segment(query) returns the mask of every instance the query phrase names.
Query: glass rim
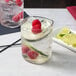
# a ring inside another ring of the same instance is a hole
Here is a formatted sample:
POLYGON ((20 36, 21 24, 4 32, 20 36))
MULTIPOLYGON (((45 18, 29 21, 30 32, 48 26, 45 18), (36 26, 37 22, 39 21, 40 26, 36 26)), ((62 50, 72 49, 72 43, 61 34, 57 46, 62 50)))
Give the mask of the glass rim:
MULTIPOLYGON (((33 17, 37 18, 35 17, 40 18, 48 19, 50 21, 50 25, 45 29, 41 32, 39 34, 45 33, 49 33, 53 26, 54 22, 54 21, 45 17, 37 16, 30 16, 26 17, 21 23, 21 26, 24 25, 24 23, 29 19, 27 18, 33 17)), ((21 29, 21 30, 26 31, 30 31, 30 29, 26 28, 27 29, 22 29, 22 26, 21 29)), ((32 29, 35 30, 41 30, 39 29, 32 29)))
MULTIPOLYGON (((27 20, 28 22, 28 18, 33 17, 37 18, 35 17, 40 18, 48 19, 50 24, 46 29, 42 30, 43 31, 37 34, 33 34, 33 36, 40 36, 40 38, 38 39, 31 39, 24 37, 28 40, 38 40, 43 39, 41 38, 48 36, 51 32, 52 34, 52 31, 53 27, 52 27, 54 23, 54 21, 45 17, 37 16, 29 16, 25 18, 22 22, 23 22, 22 25, 24 25, 27 20), (43 34, 45 35, 42 35, 43 34)), ((28 31, 30 33, 29 31, 31 31, 27 28, 23 29, 23 27, 21 27, 21 33, 22 35, 23 31, 28 31)), ((34 28, 33 30, 35 30, 34 28)), ((38 30, 40 30, 39 28, 38 30)))
POLYGON ((22 26, 26 20, 27 19, 31 17, 35 17, 42 18, 46 19, 52 22, 50 26, 48 27, 53 26, 54 22, 55 21, 46 17, 38 16, 29 16, 25 18, 24 18, 22 22, 21 23, 22 26))

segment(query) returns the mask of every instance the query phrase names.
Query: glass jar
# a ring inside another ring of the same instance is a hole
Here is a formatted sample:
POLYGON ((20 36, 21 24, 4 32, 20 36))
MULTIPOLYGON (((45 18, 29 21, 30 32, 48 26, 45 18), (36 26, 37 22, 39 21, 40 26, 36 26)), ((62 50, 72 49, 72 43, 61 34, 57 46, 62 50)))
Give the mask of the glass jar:
MULTIPOLYGON (((20 26, 20 23, 23 19, 22 15, 23 17, 23 7, 22 6, 24 5, 18 5, 16 2, 16 0, 8 0, 10 1, 6 0, 1 0, 0 3, 0 23, 4 26, 11 28, 15 28, 20 26), (7 3, 7 1, 8 1, 8 2, 7 3)), ((23 1, 22 2, 23 4, 23 1)))
POLYGON ((45 63, 47 61, 51 58, 52 52, 51 48, 52 40, 52 36, 53 24, 53 20, 48 19, 48 18, 36 16, 32 16, 34 17, 28 17, 23 20, 21 27, 21 32, 22 46, 22 54, 25 60, 26 60, 32 63, 39 64, 45 63), (36 19, 39 20, 41 22, 41 26, 42 30, 40 33, 36 34, 35 35, 32 31, 32 21, 36 19))

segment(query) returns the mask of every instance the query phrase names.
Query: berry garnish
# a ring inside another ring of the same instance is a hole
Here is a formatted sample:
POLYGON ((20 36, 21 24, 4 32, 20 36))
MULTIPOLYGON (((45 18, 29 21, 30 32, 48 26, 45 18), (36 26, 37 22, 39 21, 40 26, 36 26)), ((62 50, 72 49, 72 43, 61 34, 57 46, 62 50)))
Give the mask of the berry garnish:
POLYGON ((37 58, 39 54, 37 52, 33 51, 29 51, 28 54, 29 58, 32 59, 36 59, 37 58))
POLYGON ((14 15, 16 16, 13 16, 12 20, 16 22, 18 22, 20 20, 20 16, 18 15, 14 15))
POLYGON ((23 11, 18 14, 20 17, 22 19, 24 15, 24 12, 23 11))
POLYGON ((32 32, 35 34, 42 32, 41 26, 41 22, 37 19, 33 21, 32 24, 32 32))
POLYGON ((6 0, 4 1, 8 3, 10 1, 11 0, 6 0))
POLYGON ((36 20, 33 20, 32 25, 33 26, 38 24, 41 25, 41 23, 38 19, 34 19, 36 20))
POLYGON ((21 6, 22 5, 22 1, 21 0, 17 0, 15 1, 18 6, 21 6))
POLYGON ((34 29, 41 29, 41 25, 39 24, 37 24, 31 27, 34 29))
POLYGON ((29 51, 30 50, 29 47, 22 45, 22 52, 23 54, 27 54, 29 51))
POLYGON ((38 34, 39 33, 43 31, 40 29, 32 29, 32 31, 34 34, 38 34))

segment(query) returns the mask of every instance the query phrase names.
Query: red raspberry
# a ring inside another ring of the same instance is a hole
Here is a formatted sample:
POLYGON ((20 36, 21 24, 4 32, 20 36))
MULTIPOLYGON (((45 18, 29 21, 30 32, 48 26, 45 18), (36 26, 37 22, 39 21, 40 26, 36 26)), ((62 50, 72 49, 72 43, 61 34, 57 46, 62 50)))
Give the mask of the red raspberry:
POLYGON ((18 22, 20 20, 20 16, 18 15, 14 15, 16 16, 13 16, 12 20, 16 22, 18 22))
POLYGON ((42 31, 41 28, 41 22, 37 19, 33 21, 32 24, 32 32, 35 34, 40 33, 42 31))
POLYGON ((32 27, 34 29, 41 29, 41 25, 37 24, 32 27))
POLYGON ((32 32, 35 34, 39 33, 43 30, 41 30, 41 25, 37 24, 32 27, 32 32))
POLYGON ((11 0, 6 0, 4 1, 8 3, 10 1, 11 0))
POLYGON ((41 25, 41 22, 37 19, 35 20, 33 20, 32 25, 33 26, 38 24, 41 25))
POLYGON ((32 29, 32 31, 34 34, 38 34, 39 33, 43 31, 40 29, 32 29))
POLYGON ((22 1, 20 0, 16 0, 16 4, 19 6, 23 5, 22 4, 22 1))
POLYGON ((20 17, 22 19, 24 15, 24 12, 23 11, 18 14, 20 17))
POLYGON ((29 51, 30 50, 29 47, 22 45, 22 52, 23 54, 27 54, 29 51))
POLYGON ((33 51, 29 51, 28 54, 29 58, 32 59, 36 59, 37 58, 39 54, 37 52, 33 51))

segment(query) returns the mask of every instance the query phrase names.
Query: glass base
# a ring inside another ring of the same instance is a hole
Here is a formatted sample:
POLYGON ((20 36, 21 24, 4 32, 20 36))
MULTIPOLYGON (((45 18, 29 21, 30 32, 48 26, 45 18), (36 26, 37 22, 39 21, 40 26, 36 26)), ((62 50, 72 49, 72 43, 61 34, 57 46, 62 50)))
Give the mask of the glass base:
POLYGON ((49 61, 49 58, 50 60, 52 56, 52 52, 51 52, 49 57, 39 57, 36 59, 31 59, 26 56, 27 55, 22 55, 25 61, 26 60, 28 62, 29 62, 33 64, 43 64, 49 61))

